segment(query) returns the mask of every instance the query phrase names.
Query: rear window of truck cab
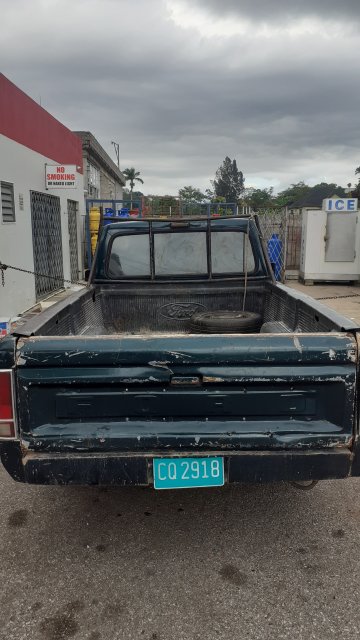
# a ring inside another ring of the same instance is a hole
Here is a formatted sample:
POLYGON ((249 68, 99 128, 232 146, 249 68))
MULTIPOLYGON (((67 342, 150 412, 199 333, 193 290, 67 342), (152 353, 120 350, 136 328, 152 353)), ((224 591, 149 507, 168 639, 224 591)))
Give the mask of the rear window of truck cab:
POLYGON ((241 230, 211 229, 211 233, 207 233, 207 229, 195 230, 184 230, 178 229, 170 231, 166 228, 152 233, 139 232, 115 235, 110 243, 110 247, 107 261, 107 275, 112 279, 135 278, 165 278, 169 277, 202 278, 228 276, 242 276, 246 273, 254 273, 256 266, 255 254, 248 234, 241 230))

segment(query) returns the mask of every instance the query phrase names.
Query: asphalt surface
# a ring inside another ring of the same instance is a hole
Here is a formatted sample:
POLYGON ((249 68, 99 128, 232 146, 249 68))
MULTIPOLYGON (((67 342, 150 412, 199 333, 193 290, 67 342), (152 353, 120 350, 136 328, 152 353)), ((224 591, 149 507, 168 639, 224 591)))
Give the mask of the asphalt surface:
POLYGON ((79 487, 33 487, 14 483, 1 467, 0 472, 0 640, 66 640, 70 638, 96 640, 182 640, 199 639, 320 640, 360 638, 360 479, 322 482, 312 492, 301 492, 285 484, 160 492, 148 489, 106 489, 79 487))
MULTIPOLYGON (((300 492, 285 484, 160 492, 147 489, 107 489, 76 487, 31 487, 14 483, 0 466, 0 640, 223 640, 357 640, 360 635, 360 479, 322 482, 312 492, 300 492)), ((326 301, 329 306, 360 321, 360 297, 350 297, 360 289, 328 286, 305 287, 295 282, 294 287, 316 297, 337 295, 342 298, 326 301)))

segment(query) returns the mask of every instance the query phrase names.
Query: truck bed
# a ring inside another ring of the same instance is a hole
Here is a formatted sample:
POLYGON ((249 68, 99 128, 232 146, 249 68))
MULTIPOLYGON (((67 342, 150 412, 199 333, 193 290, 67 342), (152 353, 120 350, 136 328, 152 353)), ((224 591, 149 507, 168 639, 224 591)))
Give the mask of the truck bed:
POLYGON ((190 334, 189 322, 191 315, 198 311, 209 310, 242 310, 243 300, 245 294, 245 310, 259 313, 263 320, 263 330, 272 333, 307 333, 350 330, 356 329, 356 325, 350 320, 343 317, 305 295, 294 291, 285 286, 265 281, 249 282, 244 294, 244 281, 232 281, 227 284, 214 282, 198 283, 147 283, 143 285, 137 283, 117 284, 115 288, 110 285, 94 285, 74 294, 22 325, 18 324, 17 335, 22 336, 95 336, 124 334, 131 335, 190 334))
POLYGON ((7 400, 2 428, 10 435, 0 446, 1 460, 15 479, 33 483, 154 485, 155 458, 216 457, 222 460, 225 481, 313 480, 360 475, 357 397, 358 363, 358 326, 309 297, 274 282, 253 220, 242 218, 232 220, 183 222, 129 223, 110 225, 102 233, 96 260, 97 270, 92 284, 16 328, 16 333, 0 341, 0 367, 7 400), (256 322, 257 333, 205 334, 191 332, 193 314, 199 311, 244 310, 260 313, 261 323, 256 322), (198 245, 202 248, 202 264, 192 258, 198 245), (247 246, 253 249, 253 261, 248 269, 247 246), (114 268, 111 261, 113 254, 120 257, 114 268), (143 259, 144 246, 148 251, 147 264, 143 259), (220 245, 222 251, 217 255, 211 251, 220 245), (238 267, 238 246, 243 256, 238 267), (233 270, 227 256, 236 262, 233 270), (225 249, 232 244, 232 254, 225 249))

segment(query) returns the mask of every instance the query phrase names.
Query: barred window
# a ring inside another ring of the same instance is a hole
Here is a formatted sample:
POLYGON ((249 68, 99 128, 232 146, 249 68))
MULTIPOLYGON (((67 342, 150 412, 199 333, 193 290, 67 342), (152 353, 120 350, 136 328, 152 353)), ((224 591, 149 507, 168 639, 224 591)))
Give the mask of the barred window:
POLYGON ((14 185, 10 183, 4 182, 0 182, 1 190, 1 206, 2 222, 6 223, 11 222, 15 222, 15 214, 14 191, 14 185))

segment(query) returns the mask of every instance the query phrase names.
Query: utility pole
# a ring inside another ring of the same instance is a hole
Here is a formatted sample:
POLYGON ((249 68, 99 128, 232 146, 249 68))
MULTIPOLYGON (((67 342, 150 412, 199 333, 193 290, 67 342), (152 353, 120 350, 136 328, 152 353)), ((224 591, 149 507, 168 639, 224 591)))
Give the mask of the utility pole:
POLYGON ((119 143, 112 141, 111 142, 111 143, 114 147, 117 160, 117 164, 120 171, 119 151, 119 143))

